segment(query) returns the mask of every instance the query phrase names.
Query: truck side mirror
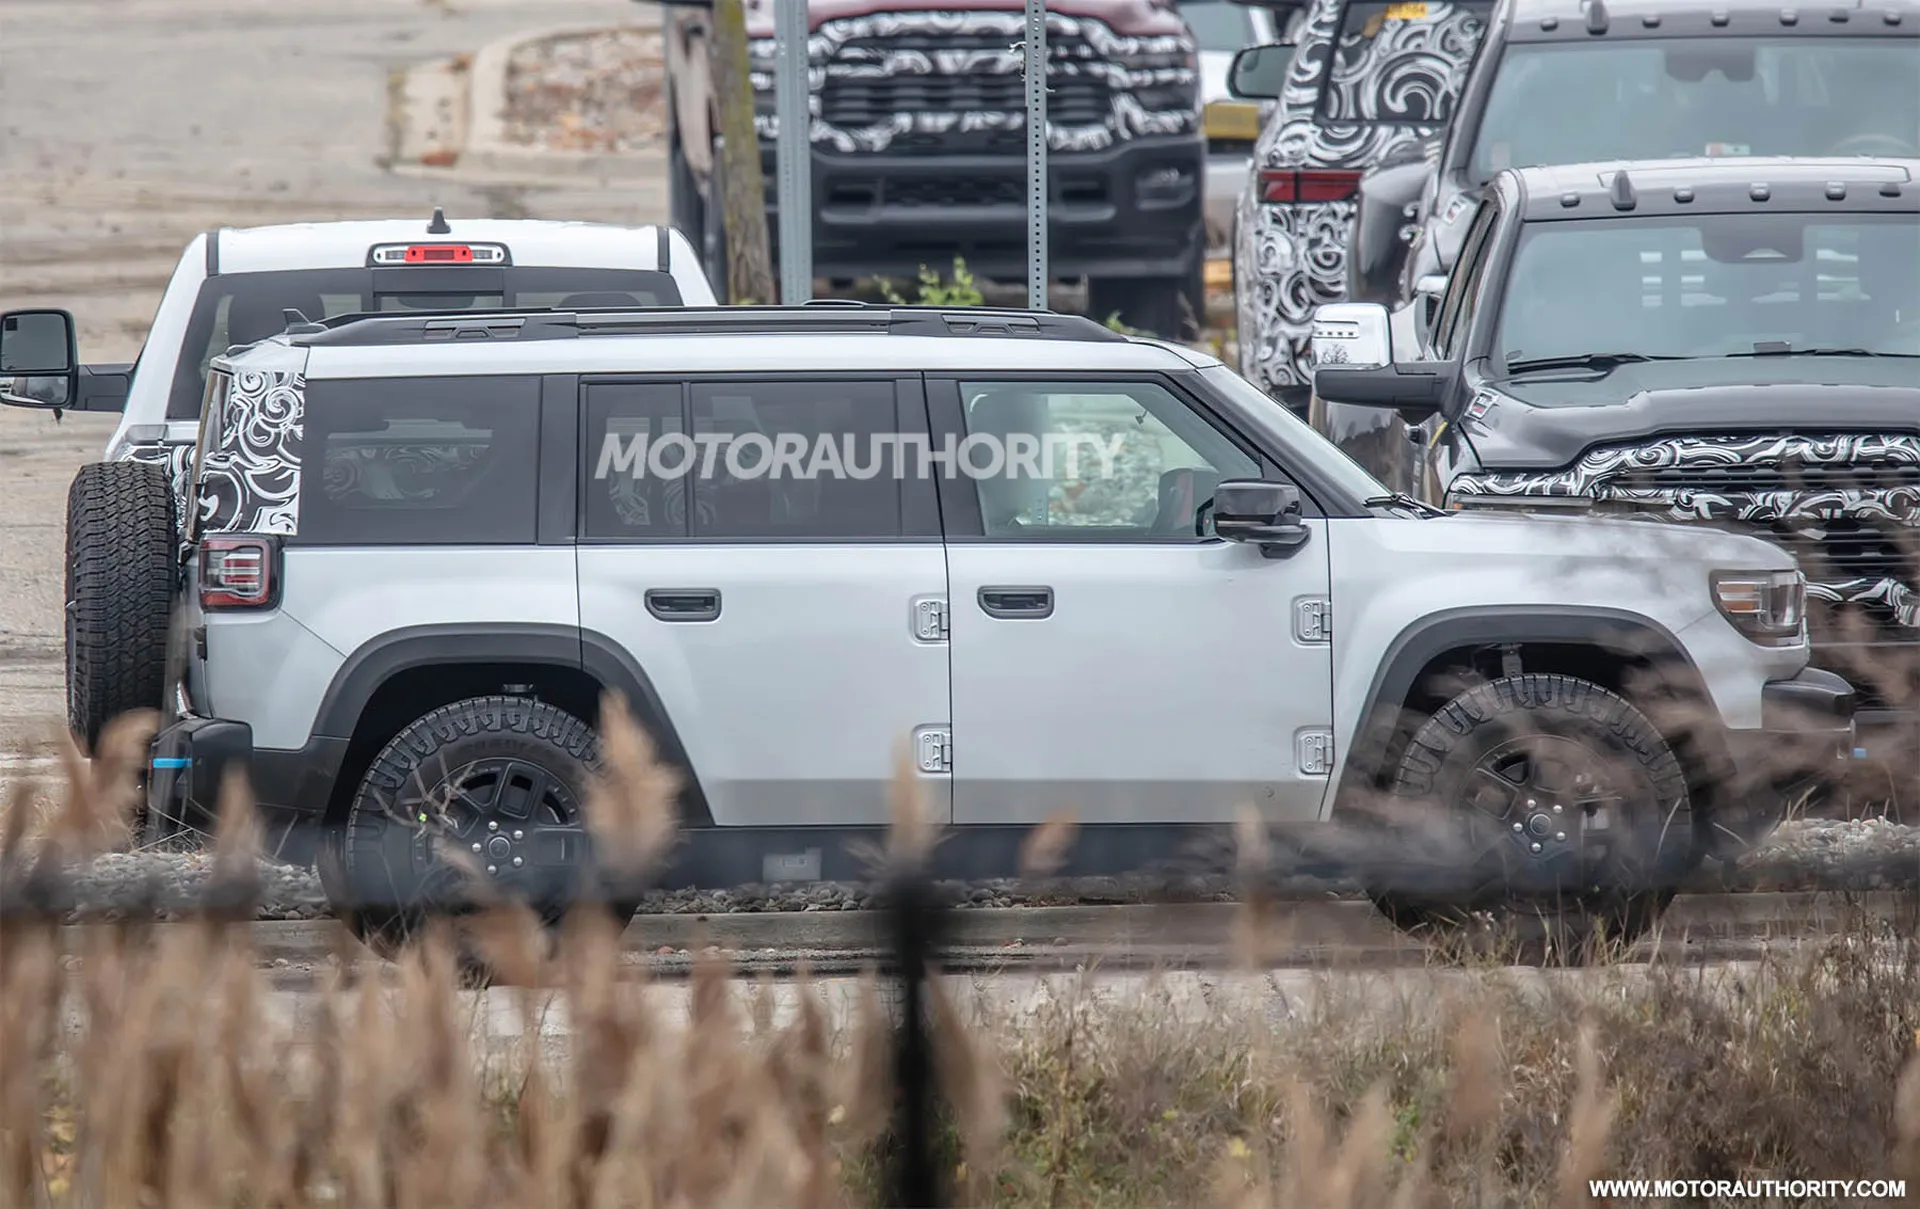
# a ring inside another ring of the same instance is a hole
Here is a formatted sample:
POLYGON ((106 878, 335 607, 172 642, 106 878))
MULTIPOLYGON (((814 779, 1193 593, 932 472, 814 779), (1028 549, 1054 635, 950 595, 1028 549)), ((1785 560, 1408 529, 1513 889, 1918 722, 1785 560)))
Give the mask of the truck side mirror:
POLYGON ((1313 366, 1333 365, 1364 367, 1391 365, 1393 357, 1389 312, 1385 306, 1375 303, 1329 303, 1317 307, 1313 315, 1310 354, 1313 366))
POLYGON ((1236 54, 1228 71, 1228 91, 1236 98, 1254 100, 1277 100, 1282 96, 1296 47, 1286 43, 1275 43, 1243 48, 1236 54))
POLYGON ((78 392, 79 372, 74 320, 68 311, 52 309, 17 310, 0 315, 0 402, 15 406, 50 410, 71 407, 78 392))

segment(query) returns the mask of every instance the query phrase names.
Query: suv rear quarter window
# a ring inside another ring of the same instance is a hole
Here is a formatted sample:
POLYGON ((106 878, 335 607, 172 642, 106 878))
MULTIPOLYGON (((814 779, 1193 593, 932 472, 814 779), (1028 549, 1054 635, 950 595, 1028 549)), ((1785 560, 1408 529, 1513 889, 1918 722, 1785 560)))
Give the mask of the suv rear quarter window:
POLYGON ((1441 125, 1450 118, 1466 68, 1481 39, 1492 4, 1487 0, 1443 3, 1420 0, 1354 0, 1345 6, 1332 45, 1310 48, 1325 59, 1315 116, 1320 123, 1441 125))
POLYGON ((307 382, 296 545, 531 545, 536 541, 540 379, 527 376, 320 380, 307 382))

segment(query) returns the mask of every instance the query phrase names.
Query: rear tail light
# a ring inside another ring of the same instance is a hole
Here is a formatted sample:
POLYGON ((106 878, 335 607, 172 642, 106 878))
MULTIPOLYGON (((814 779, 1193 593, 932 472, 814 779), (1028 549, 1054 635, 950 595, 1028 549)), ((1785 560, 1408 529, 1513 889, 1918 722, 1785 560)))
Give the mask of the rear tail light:
POLYGON ((1339 202, 1352 199, 1357 192, 1361 174, 1359 170, 1333 169, 1263 169, 1258 173, 1259 201, 1270 204, 1305 204, 1339 202))
POLYGON ((221 537, 204 538, 200 550, 199 585, 201 607, 211 609, 265 608, 274 605, 277 585, 277 546, 266 537, 221 537))
POLYGON ((424 265, 505 265, 508 261, 507 251, 501 244, 425 243, 378 245, 371 250, 370 261, 375 266, 424 265))

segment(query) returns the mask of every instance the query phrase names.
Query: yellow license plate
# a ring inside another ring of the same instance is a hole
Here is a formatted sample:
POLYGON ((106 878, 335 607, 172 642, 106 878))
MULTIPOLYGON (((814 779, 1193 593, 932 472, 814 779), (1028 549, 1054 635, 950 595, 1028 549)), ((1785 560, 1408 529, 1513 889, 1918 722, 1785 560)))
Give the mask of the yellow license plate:
POLYGON ((1408 0, 1408 2, 1393 3, 1388 5, 1384 15, 1388 20, 1416 20, 1425 19, 1429 12, 1429 5, 1423 0, 1408 0))

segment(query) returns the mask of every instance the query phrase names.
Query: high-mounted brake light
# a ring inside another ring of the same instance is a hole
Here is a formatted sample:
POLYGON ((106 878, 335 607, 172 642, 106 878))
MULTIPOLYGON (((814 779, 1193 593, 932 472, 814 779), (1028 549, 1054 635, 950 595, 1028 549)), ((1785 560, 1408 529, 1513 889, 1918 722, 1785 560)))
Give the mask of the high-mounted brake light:
POLYGON ((271 606, 275 600, 276 546, 267 538, 249 536, 204 538, 200 550, 199 585, 201 607, 211 609, 261 608, 271 606))
POLYGON ((508 261, 507 251, 503 245, 487 244, 422 243, 380 245, 372 248, 369 261, 376 266, 421 265, 505 265, 508 261))
POLYGON ((1336 202, 1349 200, 1357 193, 1361 174, 1359 170, 1337 169, 1262 169, 1258 175, 1258 195, 1260 201, 1270 204, 1307 204, 1336 202))

